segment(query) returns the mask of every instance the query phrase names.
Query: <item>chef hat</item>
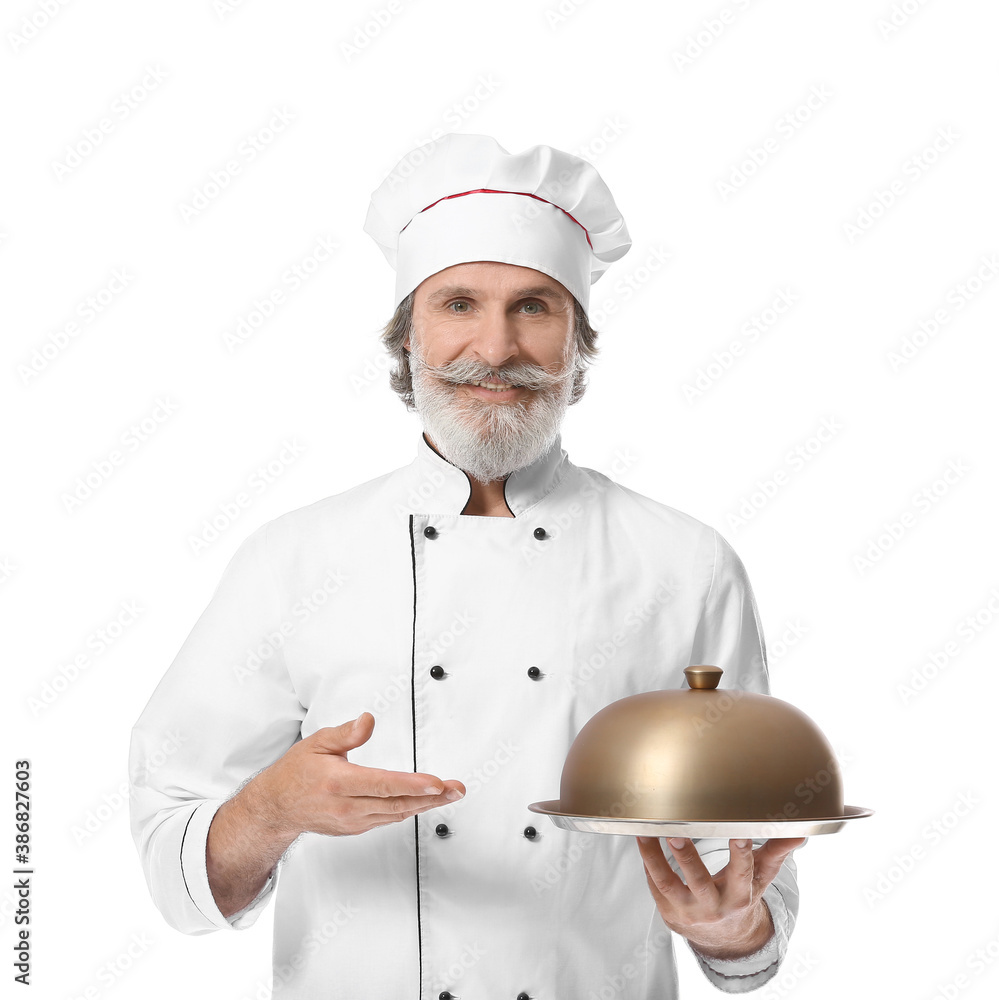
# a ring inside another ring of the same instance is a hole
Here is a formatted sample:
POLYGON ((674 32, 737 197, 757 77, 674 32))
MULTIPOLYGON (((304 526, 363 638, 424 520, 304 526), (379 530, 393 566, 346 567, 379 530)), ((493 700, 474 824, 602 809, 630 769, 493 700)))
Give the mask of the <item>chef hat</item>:
POLYGON ((373 238, 396 273, 395 306, 428 277, 454 264, 477 261, 496 261, 529 267, 556 278, 588 310, 589 286, 632 246, 627 228, 609 190, 593 165, 579 157, 548 146, 536 145, 518 154, 510 154, 489 135, 450 133, 405 155, 372 195, 364 229, 373 238))

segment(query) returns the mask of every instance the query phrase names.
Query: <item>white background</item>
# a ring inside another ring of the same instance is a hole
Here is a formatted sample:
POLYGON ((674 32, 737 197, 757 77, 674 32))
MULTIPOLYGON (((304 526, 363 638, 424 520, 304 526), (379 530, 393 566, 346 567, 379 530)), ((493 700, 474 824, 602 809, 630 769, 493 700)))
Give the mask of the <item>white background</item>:
MULTIPOLYGON (((0 565, 5 684, 2 768, 25 756, 33 762, 33 994, 48 997, 267 997, 270 914, 247 932, 185 937, 167 927, 150 903, 129 831, 124 786, 129 729, 206 603, 238 542, 266 520, 410 462, 420 425, 389 390, 377 334, 391 314, 393 274, 362 227, 371 190, 412 147, 448 130, 491 134, 510 152, 541 142, 581 154, 597 164, 627 220, 635 246, 592 290, 602 353, 562 435, 570 458, 718 527, 745 560, 770 645, 772 692, 810 713, 840 754, 848 802, 877 812, 798 851, 801 912, 783 973, 759 997, 994 997, 999 979, 999 925, 994 904, 996 617, 999 607, 996 537, 997 136, 995 43, 999 9, 984 0, 707 3, 598 2, 525 2, 175 2, 5 3, 0 68, 4 109, 0 227, 3 471, 0 565), (313 272, 235 351, 223 341, 294 265, 313 272), (225 525, 224 507, 288 441, 305 449, 225 525), (794 303, 752 342, 743 329, 782 293, 794 303), (197 554, 190 543, 216 515, 224 530, 197 554), (321 237, 338 246, 326 263, 308 260, 321 237), (231 159, 241 167, 220 191, 211 182, 231 159), (92 494, 74 502, 77 480, 91 477, 92 494), (116 641, 97 653, 99 629, 111 627, 116 641), (265 131, 278 110, 291 120, 278 133, 265 131), (704 392, 687 398, 701 368, 704 392), (206 207, 184 218, 200 191, 206 207), (122 463, 99 471, 116 448, 122 463)), ((718 996, 678 942, 683 997, 718 996)), ((4 977, 11 976, 12 890, 0 890, 4 977)), ((12 866, 13 815, 3 818, 3 864, 12 866)))

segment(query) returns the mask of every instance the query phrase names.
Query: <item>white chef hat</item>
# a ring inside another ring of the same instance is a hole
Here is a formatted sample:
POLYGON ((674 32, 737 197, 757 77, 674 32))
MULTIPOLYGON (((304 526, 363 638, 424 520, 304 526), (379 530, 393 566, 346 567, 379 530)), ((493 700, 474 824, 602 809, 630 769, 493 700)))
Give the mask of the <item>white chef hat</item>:
POLYGON ((477 261, 496 261, 529 267, 556 278, 588 310, 589 288, 612 263, 624 256, 632 244, 626 226, 606 184, 592 165, 579 157, 545 145, 535 145, 518 154, 509 154, 493 137, 474 134, 450 133, 405 155, 373 194, 363 229, 373 238, 396 273, 395 306, 428 277, 454 264, 477 261))

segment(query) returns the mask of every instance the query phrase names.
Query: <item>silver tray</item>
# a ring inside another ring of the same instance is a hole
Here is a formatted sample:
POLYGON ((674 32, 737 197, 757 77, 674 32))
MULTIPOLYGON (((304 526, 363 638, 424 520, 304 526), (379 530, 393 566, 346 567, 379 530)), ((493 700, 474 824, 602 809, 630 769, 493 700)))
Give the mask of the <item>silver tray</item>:
POLYGON ((838 832, 847 821, 873 815, 873 810, 859 807, 845 806, 843 815, 838 817, 778 820, 742 821, 685 821, 587 816, 565 813, 559 809, 559 799, 533 803, 527 807, 530 811, 548 816, 559 828, 577 832, 658 837, 679 836, 693 838, 749 838, 754 839, 793 838, 838 832))

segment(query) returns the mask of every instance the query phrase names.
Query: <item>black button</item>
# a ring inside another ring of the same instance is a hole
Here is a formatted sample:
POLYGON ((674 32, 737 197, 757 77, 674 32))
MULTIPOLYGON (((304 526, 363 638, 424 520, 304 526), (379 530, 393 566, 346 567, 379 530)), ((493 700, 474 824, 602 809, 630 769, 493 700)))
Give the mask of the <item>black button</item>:
POLYGON ((532 1000, 527 993, 522 991, 517 996, 516 1000, 532 1000))
POLYGON ((429 526, 424 529, 424 534, 426 538, 432 539, 436 537, 438 533, 436 528, 432 526, 429 526))
POLYGON ((529 826, 524 829, 523 834, 526 839, 533 840, 538 836, 536 828, 529 826))
POLYGON ((536 666, 531 666, 527 672, 528 676, 533 680, 537 680, 541 677, 541 673, 540 669, 536 666))
POLYGON ((450 831, 446 824, 438 824, 435 829, 436 836, 443 838, 448 836, 450 831))
POLYGON ((443 678, 445 673, 441 665, 435 665, 431 668, 430 673, 433 678, 438 680, 443 678))
POLYGON ((444 991, 439 994, 438 1000, 456 1000, 451 993, 447 991, 444 991))
POLYGON ((541 527, 539 527, 534 530, 534 537, 539 540, 543 539, 547 537, 547 533, 545 529, 541 527))

